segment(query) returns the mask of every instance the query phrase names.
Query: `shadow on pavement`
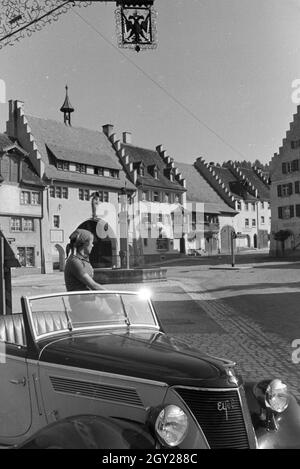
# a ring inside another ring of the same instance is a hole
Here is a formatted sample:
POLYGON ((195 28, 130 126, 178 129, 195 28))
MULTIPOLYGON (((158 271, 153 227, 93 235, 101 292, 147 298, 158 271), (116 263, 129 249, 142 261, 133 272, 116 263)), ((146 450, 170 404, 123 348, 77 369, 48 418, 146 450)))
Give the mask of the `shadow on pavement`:
MULTIPOLYGON (((253 284, 233 285, 229 285, 222 287, 197 291, 193 291, 193 293, 207 293, 227 291, 228 292, 232 291, 233 292, 245 290, 256 290, 260 289, 260 290, 272 288, 295 288, 300 289, 300 281, 298 282, 292 282, 288 283, 284 282, 272 283, 263 283, 265 284, 259 283, 253 284)), ((190 293, 187 290, 186 293, 190 293)))
POLYGON ((256 265, 252 267, 255 269, 280 269, 284 268, 285 269, 300 269, 300 263, 299 259, 295 260, 287 259, 285 259, 280 262, 290 262, 289 264, 285 264, 283 265, 279 263, 274 264, 270 265, 256 265))
POLYGON ((213 320, 210 318, 201 306, 201 301, 188 300, 164 301, 157 300, 153 302, 156 312, 164 328, 165 332, 170 333, 180 332, 185 333, 224 333, 223 329, 213 320))
MULTIPOLYGON (((300 292, 298 293, 283 293, 273 294, 251 295, 246 295, 227 297, 222 299, 222 304, 228 306, 245 318, 254 321, 259 324, 264 331, 288 339, 289 343, 296 339, 300 339, 300 313, 299 309, 300 299, 300 292)), ((274 347, 276 350, 276 343, 274 342, 274 347)))

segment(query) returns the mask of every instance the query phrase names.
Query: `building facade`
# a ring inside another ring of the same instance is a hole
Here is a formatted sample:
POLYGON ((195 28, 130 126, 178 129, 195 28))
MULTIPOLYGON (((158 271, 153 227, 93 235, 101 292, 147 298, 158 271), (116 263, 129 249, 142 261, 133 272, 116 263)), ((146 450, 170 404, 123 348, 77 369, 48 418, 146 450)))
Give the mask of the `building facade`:
POLYGON ((70 126, 70 120, 67 124, 51 120, 29 116, 25 114, 23 102, 15 101, 9 101, 9 119, 7 123, 7 134, 18 141, 26 151, 39 176, 44 182, 46 186, 41 204, 43 213, 42 230, 44 265, 44 272, 51 272, 55 267, 63 271, 65 258, 65 249, 71 233, 78 227, 89 229, 95 235, 96 243, 91 254, 91 260, 94 267, 117 267, 120 263, 120 252, 122 248, 120 236, 119 215, 119 198, 123 188, 127 186, 127 190, 131 195, 135 190, 135 186, 127 180, 121 165, 117 160, 113 148, 102 131, 96 131, 70 126))
POLYGON ((13 270, 13 274, 28 272, 28 273, 41 272, 43 261, 43 254, 41 234, 41 227, 43 214, 42 203, 45 185, 38 176, 31 163, 26 152, 19 145, 4 134, 0 134, 0 229, 4 234, 20 263, 21 267, 13 270))
POLYGON ((226 203, 206 180, 197 169, 195 165, 186 164, 177 162, 176 165, 186 181, 187 193, 187 210, 192 214, 192 225, 187 238, 187 249, 191 254, 195 251, 200 251, 201 255, 214 255, 222 252, 221 234, 223 227, 229 226, 232 231, 234 223, 233 221, 237 212, 230 205, 226 203))
POLYGON ((106 125, 104 130, 115 151, 120 162, 129 179, 136 187, 136 194, 129 207, 129 242, 131 250, 131 257, 136 265, 141 265, 174 257, 186 252, 186 234, 184 212, 186 201, 186 194, 185 181, 181 174, 176 167, 173 160, 168 156, 161 145, 154 150, 139 147, 132 144, 132 137, 130 132, 123 132, 122 141, 117 139, 112 125, 106 125))
POLYGON ((286 136, 283 140, 282 145, 272 159, 271 164, 271 196, 272 218, 270 254, 275 256, 290 255, 299 255, 300 251, 300 106, 297 106, 297 113, 293 116, 293 120, 290 125, 290 129, 286 132, 286 136))
POLYGON ((269 242, 271 223, 270 196, 270 181, 257 167, 245 168, 238 164, 229 161, 221 166, 213 163, 208 163, 202 158, 198 158, 195 163, 196 168, 204 179, 208 182, 215 191, 236 213, 229 225, 227 219, 222 218, 222 227, 220 224, 220 253, 226 253, 230 251, 230 234, 233 228, 237 238, 234 243, 238 249, 254 248, 259 249, 264 248, 268 248, 269 242))

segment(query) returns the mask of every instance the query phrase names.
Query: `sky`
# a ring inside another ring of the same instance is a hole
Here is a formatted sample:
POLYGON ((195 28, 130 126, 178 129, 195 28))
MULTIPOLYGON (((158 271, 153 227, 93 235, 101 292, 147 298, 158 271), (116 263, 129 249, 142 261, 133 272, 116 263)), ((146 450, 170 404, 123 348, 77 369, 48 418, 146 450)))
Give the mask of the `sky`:
MULTIPOLYGON (((19 99, 25 103, 25 112, 30 115, 62 121, 62 115, 59 110, 64 100, 66 83, 68 84, 70 101, 75 109, 72 119, 72 125, 101 130, 104 124, 113 124, 118 137, 125 131, 132 131, 132 142, 138 146, 155 149, 161 143, 169 156, 180 162, 193 163, 200 155, 207 161, 222 162, 230 159, 268 162, 277 151, 297 109, 297 104, 292 99, 292 83, 300 77, 300 0, 155 0, 154 6, 158 14, 157 21, 158 49, 138 52, 118 48, 114 14, 115 4, 110 2, 94 4, 86 8, 77 8, 61 16, 59 20, 12 46, 0 49, 0 79, 6 83, 6 99, 19 99)), ((4 131, 9 107, 3 102, 0 106, 0 131, 4 131)))

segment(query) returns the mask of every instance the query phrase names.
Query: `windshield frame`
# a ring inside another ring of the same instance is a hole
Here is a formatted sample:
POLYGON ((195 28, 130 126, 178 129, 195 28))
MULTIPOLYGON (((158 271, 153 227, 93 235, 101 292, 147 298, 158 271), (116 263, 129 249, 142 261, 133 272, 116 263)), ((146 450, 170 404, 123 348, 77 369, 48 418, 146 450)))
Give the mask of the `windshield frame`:
POLYGON ((133 324, 126 321, 125 323, 126 315, 126 311, 124 303, 122 299, 122 295, 132 295, 139 296, 139 291, 100 290, 100 291, 92 290, 86 291, 68 291, 40 295, 28 296, 23 297, 25 305, 25 308, 32 336, 35 342, 38 342, 49 337, 65 335, 71 335, 78 332, 98 331, 110 329, 119 329, 130 330, 142 328, 145 328, 153 330, 161 330, 161 328, 151 301, 150 298, 145 299, 150 308, 150 309, 154 323, 153 325, 142 323, 133 324), (30 302, 33 300, 40 300, 45 298, 62 297, 66 297, 80 295, 92 295, 90 294, 99 295, 104 295, 111 294, 120 295, 121 303, 124 310, 124 324, 120 323, 116 324, 105 324, 82 326, 74 326, 71 330, 69 329, 58 330, 41 334, 37 334, 34 324, 33 316, 34 312, 32 312, 30 302))

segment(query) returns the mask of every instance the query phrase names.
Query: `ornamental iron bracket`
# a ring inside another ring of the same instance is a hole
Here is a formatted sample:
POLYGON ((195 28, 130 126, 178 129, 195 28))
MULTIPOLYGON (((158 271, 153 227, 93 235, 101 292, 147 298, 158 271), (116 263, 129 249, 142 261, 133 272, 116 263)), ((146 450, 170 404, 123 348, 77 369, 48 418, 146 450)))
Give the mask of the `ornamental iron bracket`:
POLYGON ((61 15, 68 12, 72 7, 85 7, 91 5, 92 1, 83 1, 79 2, 60 0, 45 0, 41 1, 33 0, 0 0, 0 49, 7 45, 13 45, 27 36, 28 38, 34 32, 42 30, 44 26, 58 20, 61 15))
POLYGON ((121 47, 133 48, 137 51, 147 48, 156 48, 156 13, 153 7, 154 0, 92 0, 88 1, 80 0, 0 0, 0 50, 7 45, 13 45, 26 37, 31 36, 34 32, 42 30, 44 26, 58 20, 60 16, 75 7, 85 7, 89 6, 93 3, 110 2, 116 3, 117 8, 116 13, 118 44, 121 47))

